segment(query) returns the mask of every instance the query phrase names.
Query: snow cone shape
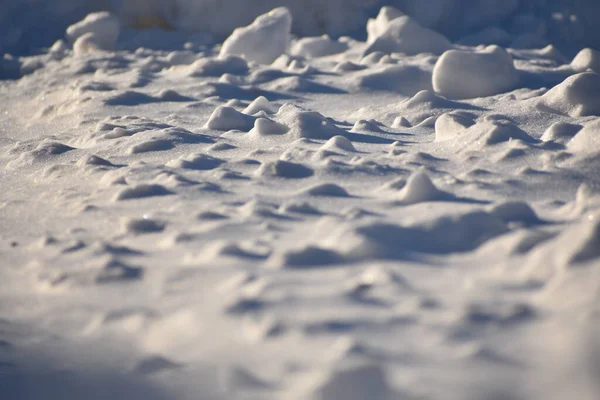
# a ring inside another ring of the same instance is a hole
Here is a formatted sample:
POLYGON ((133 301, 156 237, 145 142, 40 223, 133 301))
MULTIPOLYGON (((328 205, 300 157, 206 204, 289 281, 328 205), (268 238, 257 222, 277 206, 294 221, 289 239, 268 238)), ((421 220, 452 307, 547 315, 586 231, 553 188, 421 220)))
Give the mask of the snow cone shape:
POLYGON ((120 33, 120 24, 118 18, 114 15, 108 12, 96 12, 88 15, 82 20, 68 27, 66 31, 66 35, 72 43, 79 38, 87 34, 87 40, 91 41, 99 48, 105 50, 110 50, 114 48, 120 33))
POLYGON ((224 106, 220 106, 214 110, 205 126, 205 128, 223 131, 233 130, 235 129, 243 131, 247 131, 251 129, 254 123, 255 118, 242 113, 231 107, 224 106))
POLYGON ((556 112, 574 117, 590 116, 593 115, 600 116, 600 75, 592 72, 587 72, 574 75, 569 77, 543 95, 539 103, 542 109, 549 109, 556 112))
POLYGON ((229 54, 240 55, 248 60, 263 64, 270 64, 278 57, 286 51, 289 45, 292 20, 291 12, 286 7, 280 7, 271 11, 256 18, 253 23, 245 27, 236 28, 228 39, 224 42, 220 52, 220 57, 229 54))
POLYGON ((443 200, 447 198, 448 194, 438 189, 424 171, 417 171, 410 176, 405 186, 399 193, 399 197, 398 204, 405 205, 432 201, 443 200))
POLYGON ((491 96, 513 90, 519 82, 519 76, 511 56, 503 48, 493 45, 479 51, 450 50, 444 53, 437 62, 434 68, 432 80, 434 90, 445 97, 453 99, 464 99, 491 96))

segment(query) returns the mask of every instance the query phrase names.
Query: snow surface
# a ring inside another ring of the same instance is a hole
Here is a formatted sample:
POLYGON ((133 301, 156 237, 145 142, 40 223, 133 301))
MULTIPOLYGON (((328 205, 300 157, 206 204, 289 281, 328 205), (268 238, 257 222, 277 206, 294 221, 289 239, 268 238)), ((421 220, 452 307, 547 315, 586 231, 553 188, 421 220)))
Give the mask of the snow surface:
POLYGON ((600 80, 594 3, 514 0, 276 1, 116 0, 112 1, 30 0, 0 4, 0 295, 0 399, 370 399, 374 400, 425 399, 598 400, 600 369, 600 80))

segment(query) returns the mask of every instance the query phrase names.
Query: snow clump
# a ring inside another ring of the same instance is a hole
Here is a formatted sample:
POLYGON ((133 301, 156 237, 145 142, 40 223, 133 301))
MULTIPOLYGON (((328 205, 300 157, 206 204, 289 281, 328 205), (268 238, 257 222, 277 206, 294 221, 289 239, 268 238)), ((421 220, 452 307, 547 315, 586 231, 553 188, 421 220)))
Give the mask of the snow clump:
POLYGON ((77 41, 91 42, 99 49, 106 50, 110 50, 114 49, 120 33, 120 23, 118 18, 114 15, 108 12, 96 12, 88 15, 82 20, 68 27, 66 31, 67 38, 73 43, 75 47, 83 47, 82 45, 77 46, 77 41))
POLYGON ((492 45, 478 51, 449 50, 442 55, 435 65, 432 78, 434 90, 445 97, 453 99, 465 99, 491 96, 515 89, 519 82, 519 76, 511 56, 504 49, 497 46, 492 45))
POLYGON ((241 55, 249 61, 253 61, 261 64, 270 64, 282 54, 287 51, 289 45, 292 22, 292 16, 289 10, 284 7, 279 7, 271 11, 256 18, 252 24, 244 27, 236 28, 230 36, 224 42, 220 52, 220 56, 224 56, 228 54, 241 55))

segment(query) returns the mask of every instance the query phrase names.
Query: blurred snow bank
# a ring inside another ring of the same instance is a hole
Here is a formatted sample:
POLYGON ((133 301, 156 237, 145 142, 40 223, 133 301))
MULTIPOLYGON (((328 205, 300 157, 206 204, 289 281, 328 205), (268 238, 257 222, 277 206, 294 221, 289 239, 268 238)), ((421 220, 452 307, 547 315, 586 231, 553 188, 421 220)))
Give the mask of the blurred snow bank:
POLYGON ((0 53, 28 54, 49 46, 63 35, 67 27, 94 11, 111 11, 119 16, 123 25, 140 29, 153 27, 188 32, 210 32, 221 41, 237 27, 248 25, 258 16, 280 6, 288 7, 293 16, 293 32, 301 36, 314 36, 326 33, 335 36, 350 34, 364 39, 367 18, 375 16, 382 6, 391 5, 412 17, 425 27, 439 31, 454 42, 465 38, 470 44, 474 40, 486 44, 496 44, 514 47, 542 47, 550 41, 573 53, 584 47, 600 48, 600 2, 583 0, 383 0, 20 0, 4 2, 0 7, 0 53), (501 38, 509 43, 493 43, 501 38), (495 40, 489 40, 491 31, 495 40))

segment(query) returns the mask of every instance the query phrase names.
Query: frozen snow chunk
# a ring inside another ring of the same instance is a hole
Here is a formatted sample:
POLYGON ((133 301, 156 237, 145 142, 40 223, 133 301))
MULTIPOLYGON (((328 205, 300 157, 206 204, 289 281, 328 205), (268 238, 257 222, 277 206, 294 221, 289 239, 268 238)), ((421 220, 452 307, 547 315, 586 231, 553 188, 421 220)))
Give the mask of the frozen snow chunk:
POLYGON ((389 6, 383 6, 380 10, 376 18, 375 19, 371 18, 367 21, 366 27, 368 36, 367 43, 372 43, 386 31, 391 21, 395 19, 407 15, 399 10, 393 7, 389 6))
POLYGON ((454 138, 462 134, 471 126, 475 124, 474 118, 471 114, 459 111, 452 111, 454 112, 445 113, 436 119, 435 124, 436 141, 442 141, 454 138))
POLYGON ((289 103, 285 103, 279 110, 276 116, 277 122, 281 123, 288 127, 291 134, 297 139, 302 138, 327 140, 336 135, 343 135, 344 131, 336 126, 328 119, 319 113, 312 111, 308 111, 289 103))
POLYGON ((286 51, 289 45, 292 20, 292 16, 289 10, 284 7, 279 7, 271 11, 256 18, 253 23, 245 27, 236 28, 231 35, 223 44, 220 52, 220 56, 231 54, 241 55, 248 60, 263 64, 270 64, 282 54, 286 51))
POLYGON ((321 148, 323 150, 340 150, 350 152, 357 152, 354 146, 350 140, 343 136, 337 135, 328 140, 321 148))
POLYGON ((590 69, 594 72, 600 73, 600 51, 595 50, 590 48, 585 48, 579 52, 571 62, 571 67, 577 72, 584 72, 590 69))
POLYGON ((566 79, 543 95, 539 101, 538 106, 543 109, 549 109, 556 112, 574 117, 578 117, 594 115, 600 116, 600 75, 592 72, 586 72, 570 76, 566 79))
POLYGON ((82 20, 68 27, 66 31, 67 37, 73 42, 84 35, 88 34, 88 40, 90 40, 101 49, 106 50, 110 50, 114 49, 116 43, 120 32, 120 23, 118 18, 114 15, 108 12, 96 12, 88 15, 82 20))
POLYGON ((310 394, 309 398, 317 400, 331 400, 335 399, 354 400, 361 400, 365 399, 378 400, 382 400, 403 399, 396 393, 394 393, 389 384, 384 370, 381 366, 374 364, 361 363, 361 364, 346 366, 331 371, 315 389, 310 394))
POLYGON ((600 152, 600 119, 597 119, 592 122, 585 125, 567 144, 568 150, 578 152, 600 152))
POLYGON ((313 175, 314 171, 310 168, 300 164, 282 160, 277 160, 275 161, 263 163, 256 172, 258 176, 267 177, 277 177, 291 179, 300 179, 309 177, 313 175))
POLYGON ((125 200, 144 198, 149 197, 170 195, 174 193, 168 190, 164 186, 156 184, 140 184, 135 186, 125 189, 119 192, 115 198, 116 201, 125 200))
POLYGON ((438 189, 433 183, 425 172, 421 171, 416 171, 407 180, 406 184, 398 194, 399 198, 398 203, 404 205, 433 201, 446 200, 451 197, 449 194, 438 189))
POLYGON ((259 112, 259 111, 263 111, 270 114, 276 112, 277 107, 268 101, 268 99, 263 96, 259 96, 248 105, 242 112, 248 115, 253 115, 259 112))
POLYGON ((232 55, 225 55, 217 58, 202 58, 194 62, 187 68, 189 76, 196 77, 202 77, 206 76, 215 77, 220 77, 226 74, 235 75, 246 75, 249 69, 246 60, 238 56, 232 55))
POLYGON ((452 44, 443 35, 422 26, 417 22, 408 16, 402 16, 392 20, 385 29, 369 46, 365 52, 367 54, 377 51, 385 53, 403 53, 409 55, 414 55, 424 53, 440 54, 452 48, 452 44))
POLYGON ((550 141, 561 143, 565 143, 573 138, 582 128, 582 126, 577 124, 573 124, 561 121, 553 124, 544 132, 540 139, 545 142, 550 141))
POLYGON ((322 57, 343 52, 349 48, 347 43, 332 40, 327 34, 319 37, 308 37, 298 40, 291 48, 290 53, 295 56, 300 56, 310 58, 322 57))
POLYGON ((255 118, 240 112, 231 107, 224 106, 220 106, 214 110, 205 126, 207 128, 222 131, 236 130, 245 131, 249 131, 253 126, 255 118))
POLYGON ((519 84, 519 77, 512 58, 508 52, 497 46, 493 45, 477 51, 451 50, 444 53, 435 64, 432 81, 434 90, 447 98, 456 99, 465 99, 491 96, 513 90, 519 84))

